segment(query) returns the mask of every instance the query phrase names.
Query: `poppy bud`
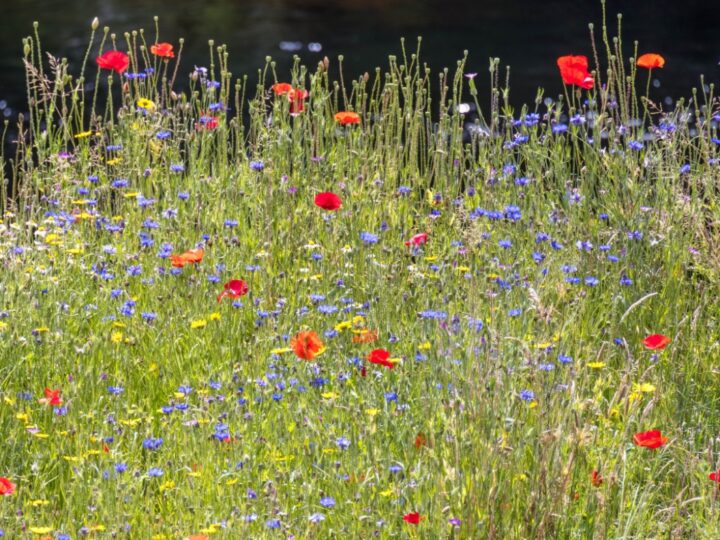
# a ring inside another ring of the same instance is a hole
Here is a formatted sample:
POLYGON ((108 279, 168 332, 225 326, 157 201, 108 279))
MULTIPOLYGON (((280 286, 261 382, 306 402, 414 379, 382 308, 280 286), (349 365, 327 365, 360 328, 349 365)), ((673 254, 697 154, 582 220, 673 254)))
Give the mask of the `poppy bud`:
POLYGON ((91 24, 91 28, 94 32, 99 26, 99 21, 98 17, 96 17, 92 20, 91 24))

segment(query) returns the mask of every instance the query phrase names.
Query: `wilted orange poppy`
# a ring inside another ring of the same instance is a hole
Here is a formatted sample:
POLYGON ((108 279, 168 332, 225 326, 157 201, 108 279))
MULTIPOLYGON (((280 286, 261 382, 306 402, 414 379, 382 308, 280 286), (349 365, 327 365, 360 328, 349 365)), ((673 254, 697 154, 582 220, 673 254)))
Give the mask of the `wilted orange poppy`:
POLYGON ((165 58, 174 58, 173 45, 166 42, 153 44, 150 49, 151 53, 157 56, 165 58))
POLYGON ((663 68, 665 63, 665 59, 661 55, 652 53, 648 53, 640 56, 637 61, 637 65, 644 68, 648 69, 663 68))
POLYGON ((170 258, 173 267, 181 268, 185 266, 186 264, 199 263, 203 260, 204 254, 204 250, 200 248, 196 249, 192 249, 183 253, 179 255, 171 255, 170 258))
POLYGON ((342 111, 335 114, 335 120, 342 125, 355 124, 360 124, 360 116, 354 112, 342 111))
POLYGON ((593 470, 591 474, 591 483, 594 487, 598 487, 602 485, 603 481, 603 478, 597 470, 593 470))
POLYGON ((650 430, 652 431, 643 432, 635 434, 633 438, 636 445, 654 449, 658 448, 666 444, 668 440, 668 437, 663 437, 660 430, 650 430))
POLYGON ((325 346, 318 336, 314 331, 300 331, 291 340, 290 346, 298 357, 304 360, 311 360, 320 354, 325 351, 325 346))
POLYGON ((364 328, 355 333, 352 337, 352 343, 372 343, 378 339, 378 331, 364 328))
POLYGON ((425 436, 422 432, 419 432, 416 436, 414 443, 414 446, 419 449, 427 444, 427 440, 425 436))

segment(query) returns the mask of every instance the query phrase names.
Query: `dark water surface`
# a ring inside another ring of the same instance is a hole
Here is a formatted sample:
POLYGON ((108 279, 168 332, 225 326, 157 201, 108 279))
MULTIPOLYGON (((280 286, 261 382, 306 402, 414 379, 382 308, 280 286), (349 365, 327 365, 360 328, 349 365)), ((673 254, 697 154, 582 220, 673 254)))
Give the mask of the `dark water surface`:
MULTIPOLYGON (((285 75, 293 54, 299 54, 311 70, 325 54, 333 61, 339 53, 345 55, 347 79, 387 64, 387 55, 400 53, 399 40, 403 35, 412 50, 417 36, 423 35, 423 57, 436 72, 446 66, 452 69, 465 48, 470 51, 469 70, 480 72, 477 81, 486 86, 488 57, 499 57, 502 65, 511 65, 511 101, 516 105, 534 100, 537 87, 544 87, 547 95, 554 96, 563 90, 554 60, 562 54, 591 54, 587 23, 593 22, 599 34, 602 8, 598 0, 138 0, 0 0, 0 115, 12 118, 24 107, 24 73, 21 62, 22 37, 32 32, 32 20, 38 20, 44 48, 57 56, 67 56, 77 71, 89 37, 90 22, 95 15, 121 37, 124 32, 144 27, 148 40, 154 36, 153 15, 160 16, 161 40, 175 43, 183 36, 186 44, 181 72, 191 72, 193 64, 207 65, 207 39, 229 45, 231 69, 235 77, 246 73, 253 79, 267 54, 277 60, 281 77, 285 75), (283 50, 280 42, 295 42, 298 51, 283 50)), ((666 56, 666 69, 657 71, 657 81, 651 95, 657 100, 690 95, 690 87, 699 85, 700 73, 710 82, 720 83, 720 0, 608 0, 608 19, 614 34, 616 26, 615 14, 622 11, 625 57, 632 55, 632 42, 639 39, 641 52, 657 52, 666 56)))

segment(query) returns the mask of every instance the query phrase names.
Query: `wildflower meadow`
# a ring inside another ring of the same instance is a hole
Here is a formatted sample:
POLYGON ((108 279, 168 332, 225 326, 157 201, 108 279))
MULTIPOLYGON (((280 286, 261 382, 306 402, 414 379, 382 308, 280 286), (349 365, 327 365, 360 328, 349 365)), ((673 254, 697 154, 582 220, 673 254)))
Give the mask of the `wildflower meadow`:
POLYGON ((720 538, 720 347, 717 315, 720 311, 720 104, 710 80, 688 81, 688 96, 668 108, 655 101, 649 80, 672 59, 621 38, 618 24, 590 25, 586 47, 547 61, 558 66, 558 79, 523 108, 512 104, 510 71, 493 58, 483 73, 468 73, 468 52, 448 69, 432 69, 422 61, 422 41, 404 42, 382 67, 358 75, 344 72, 342 56, 307 67, 298 56, 290 72, 278 73, 272 57, 254 74, 238 76, 229 72, 229 52, 224 45, 190 43, 162 33, 157 17, 153 28, 116 35, 93 20, 85 59, 77 65, 43 50, 38 24, 23 42, 29 112, 4 128, 0 237, 0 537, 18 539, 126 538, 130 539, 371 538, 455 539, 720 538), (206 66, 184 65, 183 49, 208 46, 206 66))

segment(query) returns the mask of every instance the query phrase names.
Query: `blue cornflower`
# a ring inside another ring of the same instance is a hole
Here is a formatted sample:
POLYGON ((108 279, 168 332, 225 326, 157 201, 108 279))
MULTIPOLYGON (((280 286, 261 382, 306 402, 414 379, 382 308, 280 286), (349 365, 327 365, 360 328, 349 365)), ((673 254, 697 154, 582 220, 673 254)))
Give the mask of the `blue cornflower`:
POLYGON ((185 168, 183 164, 171 164, 170 169, 173 172, 184 172, 185 170, 185 168))
POLYGON ((516 317, 520 315, 521 315, 522 312, 521 309, 519 309, 515 308, 508 311, 508 315, 511 317, 516 317))
POLYGON ((568 364, 573 362, 573 358, 569 356, 563 354, 559 354, 558 357, 558 361, 563 364, 568 364))
POLYGON ((520 399, 524 400, 525 401, 530 401, 534 400, 535 396, 534 392, 530 390, 522 390, 519 395, 520 399))
POLYGON ((345 437, 340 437, 335 440, 338 447, 342 450, 346 450, 350 445, 350 440, 345 437))
POLYGON ((127 179, 125 179, 119 178, 112 181, 111 186, 114 188, 123 188, 127 187, 129 183, 127 179))
POLYGON ((319 305, 317 308, 318 311, 323 314, 331 314, 337 312, 338 308, 336 306, 330 305, 319 305))
POLYGON ((644 146, 642 142, 633 140, 628 143, 628 146, 631 150, 638 151, 644 148, 644 146))
POLYGON ((277 519, 273 518, 266 521, 265 525, 269 528, 276 529, 281 527, 281 523, 279 519, 277 519))
POLYGON ((395 392, 388 392, 384 394, 385 399, 389 402, 393 401, 397 401, 398 397, 397 393, 395 392))
POLYGON ((565 124, 557 124, 552 127, 552 131, 555 135, 556 134, 564 133, 568 131, 568 126, 565 124))
POLYGON ((592 276, 587 276, 584 281, 586 285, 590 286, 594 286, 598 285, 599 281, 596 277, 592 276))
POLYGON ((623 286, 629 286, 633 284, 633 280, 629 278, 625 275, 623 275, 620 280, 620 284, 623 286))
POLYGON ((504 249, 509 249, 511 246, 512 248, 512 241, 508 239, 503 239, 498 242, 498 245, 504 249))
POLYGON ((336 502, 335 499, 329 496, 325 496, 320 499, 320 505, 327 508, 331 508, 335 506, 336 502))
POLYGON ((255 160, 250 162, 250 168, 255 171, 259 172, 264 170, 265 166, 263 161, 261 160, 255 160))
POLYGON ((161 447, 164 442, 162 438, 145 438, 142 444, 143 448, 149 450, 153 451, 157 450, 161 447))
POLYGON ((548 363, 543 363, 538 366, 538 367, 541 371, 545 371, 548 372, 554 370, 555 368, 554 364, 548 363))
POLYGON ((148 476, 153 477, 158 477, 163 476, 164 472, 161 468, 157 467, 153 467, 148 470, 148 476))
POLYGON ((430 310, 420 311, 419 315, 421 318, 436 319, 446 319, 448 315, 447 313, 443 311, 430 310))
POLYGON ((374 234, 367 232, 361 232, 360 234, 360 238, 364 243, 368 245, 377 243, 378 241, 378 236, 374 234))
POLYGON ((125 389, 121 386, 108 386, 107 390, 110 394, 115 395, 119 395, 123 393, 125 389))
POLYGON ((325 516, 321 513, 313 513, 308 518, 311 523, 317 523, 321 521, 325 520, 325 516))

